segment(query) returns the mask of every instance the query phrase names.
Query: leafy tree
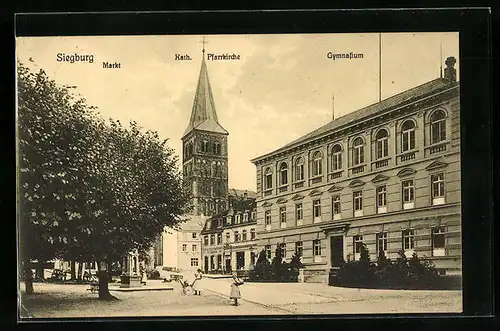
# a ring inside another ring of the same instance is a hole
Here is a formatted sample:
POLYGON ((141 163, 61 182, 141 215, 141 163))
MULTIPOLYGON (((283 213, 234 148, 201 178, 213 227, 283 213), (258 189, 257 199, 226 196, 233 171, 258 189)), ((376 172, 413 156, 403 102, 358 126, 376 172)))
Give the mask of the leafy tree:
POLYGON ((296 282, 298 280, 299 270, 304 267, 302 262, 301 259, 301 254, 296 252, 292 255, 289 265, 289 279, 296 282))
MULTIPOLYGON (((111 120, 107 123, 98 117, 93 107, 87 105, 84 99, 76 99, 69 91, 70 87, 58 86, 42 70, 35 74, 18 62, 19 167, 20 225, 20 259, 26 270, 32 260, 45 261, 55 257, 73 261, 98 261, 100 290, 98 298, 105 299, 113 298, 108 291, 109 263, 120 261, 124 254, 135 248, 141 253, 148 251, 156 238, 166 226, 176 226, 181 220, 179 216, 185 212, 189 197, 183 190, 180 175, 177 170, 177 158, 165 139, 161 141, 155 131, 144 131, 133 121, 127 129, 120 122, 111 120)), ((30 276, 26 276, 26 293, 33 292, 30 276)))

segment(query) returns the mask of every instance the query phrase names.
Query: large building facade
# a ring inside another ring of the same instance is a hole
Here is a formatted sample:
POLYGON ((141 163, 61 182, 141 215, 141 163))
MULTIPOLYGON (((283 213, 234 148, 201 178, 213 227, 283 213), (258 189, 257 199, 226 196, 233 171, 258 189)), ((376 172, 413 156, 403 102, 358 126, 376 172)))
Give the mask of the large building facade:
POLYGON ((439 78, 334 120, 320 128, 275 151, 252 160, 257 169, 257 233, 259 250, 266 249, 269 258, 279 244, 288 258, 295 252, 301 252, 304 266, 304 281, 327 282, 329 272, 343 261, 359 259, 360 245, 365 243, 374 261, 382 249, 388 258, 395 258, 401 248, 408 257, 415 252, 419 256, 433 261, 436 267, 444 273, 461 273, 461 249, 460 118, 459 85, 456 79, 455 58, 447 58, 444 78, 439 78))
POLYGON ((201 233, 202 237, 203 272, 208 273, 226 274, 236 271, 249 271, 254 265, 258 256, 256 230, 256 196, 255 192, 243 191, 231 189, 228 198, 230 204, 228 209, 214 216, 207 220, 201 233))

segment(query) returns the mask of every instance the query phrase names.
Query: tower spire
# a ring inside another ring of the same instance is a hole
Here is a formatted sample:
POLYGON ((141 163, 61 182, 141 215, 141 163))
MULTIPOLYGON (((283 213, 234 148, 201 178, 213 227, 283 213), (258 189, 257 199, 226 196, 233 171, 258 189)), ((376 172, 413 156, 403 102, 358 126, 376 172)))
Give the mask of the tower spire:
POLYGON ((203 44, 202 48, 203 58, 204 60, 205 50, 205 44, 209 43, 206 41, 205 40, 205 36, 203 36, 202 39, 201 43, 203 44))
POLYGON ((442 40, 440 43, 440 78, 443 78, 443 69, 442 65, 443 61, 442 54, 442 40))

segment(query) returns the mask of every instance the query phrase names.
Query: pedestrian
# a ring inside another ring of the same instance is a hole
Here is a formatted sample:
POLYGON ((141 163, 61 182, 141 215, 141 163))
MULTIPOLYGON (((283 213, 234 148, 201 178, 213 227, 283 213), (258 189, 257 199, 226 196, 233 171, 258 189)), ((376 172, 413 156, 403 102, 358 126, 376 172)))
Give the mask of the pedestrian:
POLYGON ((234 272, 231 286, 230 298, 233 299, 234 299, 234 305, 237 306, 238 306, 238 299, 242 298, 241 297, 241 295, 239 287, 240 286, 244 284, 244 281, 240 278, 238 277, 236 272, 234 272))
POLYGON ((195 295, 201 295, 200 284, 200 282, 202 278, 202 271, 201 269, 197 269, 196 273, 194 275, 194 279, 192 285, 193 290, 195 295))

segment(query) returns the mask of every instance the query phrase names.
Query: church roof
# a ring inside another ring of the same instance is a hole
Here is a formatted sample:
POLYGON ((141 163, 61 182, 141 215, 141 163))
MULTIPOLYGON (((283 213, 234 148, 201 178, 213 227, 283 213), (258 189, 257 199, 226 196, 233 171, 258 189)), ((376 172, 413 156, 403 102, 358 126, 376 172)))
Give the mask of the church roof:
POLYGON ((228 196, 237 197, 257 198, 257 193, 253 191, 230 188, 228 191, 228 196))
POLYGON ((415 101, 416 100, 435 93, 449 88, 458 86, 458 83, 453 83, 443 78, 438 78, 383 100, 382 101, 357 110, 332 121, 313 131, 272 152, 253 159, 252 162, 256 162, 277 152, 284 151, 288 149, 302 144, 308 141, 319 137, 325 134, 339 130, 351 124, 369 117, 391 110, 396 107, 400 107, 415 101))
POLYGON ((218 121, 214 100, 209 80, 207 67, 204 58, 201 67, 191 115, 190 121, 185 131, 183 136, 186 136, 190 132, 195 129, 219 133, 228 134, 228 132, 222 127, 218 121))

